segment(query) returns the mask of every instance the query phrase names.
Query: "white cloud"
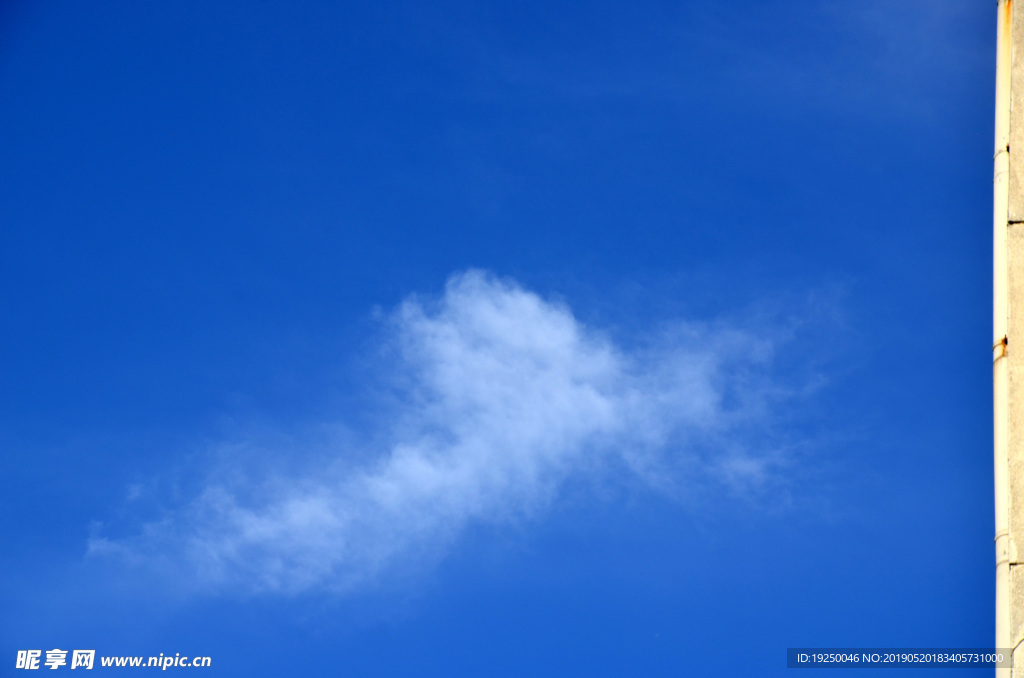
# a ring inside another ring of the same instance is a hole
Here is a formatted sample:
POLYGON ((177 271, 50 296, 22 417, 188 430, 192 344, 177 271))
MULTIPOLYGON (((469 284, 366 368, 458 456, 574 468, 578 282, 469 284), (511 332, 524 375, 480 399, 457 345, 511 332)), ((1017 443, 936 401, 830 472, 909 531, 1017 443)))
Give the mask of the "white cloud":
POLYGON ((632 469, 634 476, 670 492, 681 492, 697 474, 731 483, 761 483, 780 459, 770 452, 756 453, 742 442, 748 430, 769 418, 771 382, 766 376, 774 347, 765 334, 705 325, 676 325, 638 348, 626 349, 579 322, 566 306, 475 270, 451 277, 440 299, 409 298, 386 321, 398 402, 383 419, 387 430, 376 432, 380 452, 353 466, 351 450, 335 449, 333 458, 305 471, 271 479, 237 467, 232 478, 211 479, 195 499, 126 539, 96 538, 89 544, 92 554, 117 553, 141 563, 161 564, 202 586, 261 591, 350 590, 385 573, 441 557, 469 525, 536 519, 556 498, 564 481, 574 476, 607 477, 610 470, 632 469))

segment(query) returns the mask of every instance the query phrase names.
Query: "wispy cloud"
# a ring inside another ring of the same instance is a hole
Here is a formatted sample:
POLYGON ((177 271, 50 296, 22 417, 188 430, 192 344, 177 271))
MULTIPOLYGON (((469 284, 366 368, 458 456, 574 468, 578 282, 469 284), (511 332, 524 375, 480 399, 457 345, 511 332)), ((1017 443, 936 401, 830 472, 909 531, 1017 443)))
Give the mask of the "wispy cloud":
POLYGON ((201 586, 259 591, 350 590, 392 570, 442 557, 468 526, 537 519, 570 477, 627 475, 668 492, 682 492, 699 477, 726 484, 762 484, 784 460, 775 452, 746 445, 750 431, 768 422, 780 387, 770 376, 775 341, 768 333, 704 324, 677 324, 628 349, 575 319, 569 307, 479 271, 452 276, 440 298, 410 298, 386 318, 386 329, 395 397, 373 438, 377 452, 339 448, 314 468, 276 478, 257 477, 243 465, 228 477, 212 477, 194 499, 128 538, 93 538, 89 551, 95 555, 118 554, 142 563, 165 565, 201 586))
MULTIPOLYGON (((489 83, 485 90, 492 97, 508 96, 507 88, 540 91, 546 99, 624 98, 639 102, 668 101, 693 106, 694 82, 720 81, 719 99, 701 105, 754 107, 763 116, 790 116, 822 111, 875 119, 921 119, 937 108, 948 108, 950 87, 963 88, 991 75, 995 8, 961 0, 865 0, 853 4, 813 0, 799 3, 749 3, 692 2, 675 4, 655 16, 630 6, 615 23, 617 40, 609 40, 598 54, 569 46, 540 54, 527 50, 509 53, 488 72, 501 74, 500 83, 489 83)), ((493 55, 492 44, 477 46, 481 61, 493 55)))

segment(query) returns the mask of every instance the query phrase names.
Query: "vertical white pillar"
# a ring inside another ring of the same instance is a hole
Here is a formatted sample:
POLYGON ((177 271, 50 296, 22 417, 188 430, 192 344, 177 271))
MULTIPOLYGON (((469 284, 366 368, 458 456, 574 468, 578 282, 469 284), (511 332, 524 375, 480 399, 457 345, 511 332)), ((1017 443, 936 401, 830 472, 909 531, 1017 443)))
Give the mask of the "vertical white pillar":
MULTIPOLYGON (((993 242, 993 392, 996 574, 996 630, 995 647, 1012 648, 1010 589, 1010 538, 1009 529, 1010 493, 1009 470, 1009 430, 1010 420, 1008 352, 1010 348, 1007 336, 1009 314, 1007 242, 1008 231, 1010 112, 1011 100, 1012 0, 999 0, 997 26, 996 104, 995 126, 993 242)), ((1012 669, 996 669, 997 678, 1011 678, 1012 669)))

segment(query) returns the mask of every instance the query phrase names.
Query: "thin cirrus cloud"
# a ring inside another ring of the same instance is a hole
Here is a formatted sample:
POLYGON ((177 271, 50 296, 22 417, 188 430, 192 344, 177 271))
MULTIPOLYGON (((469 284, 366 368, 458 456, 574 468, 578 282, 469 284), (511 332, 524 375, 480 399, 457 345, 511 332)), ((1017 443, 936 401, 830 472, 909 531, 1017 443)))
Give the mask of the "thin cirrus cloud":
POLYGON ((783 392, 770 374, 775 343, 768 333, 697 324, 676 324, 637 346, 627 349, 577 320, 568 307, 478 270, 452 276, 439 299, 409 298, 387 318, 386 329, 395 397, 371 438, 378 452, 354 454, 343 445, 313 469, 270 479, 236 469, 230 477, 211 477, 193 499, 127 537, 95 537, 88 547, 93 557, 117 556, 210 589, 290 593, 315 590, 349 592, 392 572, 439 559, 456 546, 460 533, 472 525, 498 525, 539 519, 571 478, 634 478, 639 486, 679 495, 700 482, 755 485, 768 481, 782 462, 778 453, 749 444, 750 432, 770 424, 773 401, 783 392))

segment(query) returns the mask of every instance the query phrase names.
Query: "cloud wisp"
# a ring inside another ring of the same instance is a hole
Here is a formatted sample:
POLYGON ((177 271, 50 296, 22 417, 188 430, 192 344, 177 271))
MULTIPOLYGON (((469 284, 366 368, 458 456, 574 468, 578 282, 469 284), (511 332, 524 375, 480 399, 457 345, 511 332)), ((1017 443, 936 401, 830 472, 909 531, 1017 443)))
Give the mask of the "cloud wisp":
POLYGON ((291 593, 314 590, 351 591, 393 570, 443 557, 468 526, 538 519, 572 477, 632 477, 671 493, 683 492, 697 478, 752 484, 764 482, 780 459, 767 451, 755 453, 746 443, 750 431, 766 424, 779 389, 770 377, 773 341, 764 333, 695 324, 677 324, 636 347, 624 348, 576 319, 568 307, 481 271, 453 275, 439 299, 410 298, 387 317, 386 334, 394 397, 373 436, 375 453, 337 449, 316 467, 275 478, 259 478, 239 467, 231 479, 211 477, 196 497, 129 538, 93 538, 89 551, 96 556, 119 554, 133 561, 166 566, 202 588, 291 593))

